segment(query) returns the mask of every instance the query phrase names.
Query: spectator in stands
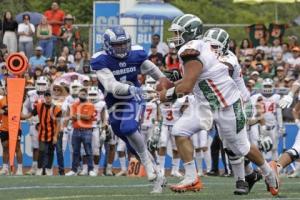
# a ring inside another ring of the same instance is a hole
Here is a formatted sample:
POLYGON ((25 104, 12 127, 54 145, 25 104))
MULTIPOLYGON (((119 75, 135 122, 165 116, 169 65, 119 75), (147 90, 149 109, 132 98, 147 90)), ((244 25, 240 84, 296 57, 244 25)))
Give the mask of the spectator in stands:
POLYGON ((270 48, 267 43, 267 40, 265 38, 261 38, 259 42, 259 46, 256 47, 256 50, 262 50, 266 55, 270 54, 270 48))
POLYGON ((157 46, 156 46, 153 44, 151 45, 150 54, 148 58, 149 60, 159 67, 161 67, 163 62, 163 56, 162 54, 158 52, 157 46))
POLYGON ((278 53, 273 59, 273 60, 272 64, 275 69, 279 66, 285 66, 285 63, 283 59, 283 54, 282 53, 278 53))
POLYGON ((237 42, 233 39, 231 39, 229 43, 229 50, 232 52, 237 56, 239 56, 238 53, 239 53, 238 50, 236 43, 237 42))
POLYGON ((291 54, 290 49, 288 43, 283 43, 282 46, 283 54, 283 58, 284 62, 287 62, 287 60, 293 57, 292 52, 291 54))
POLYGON ((85 60, 83 64, 83 73, 86 74, 90 74, 91 73, 90 62, 89 60, 85 60))
POLYGON ((43 69, 45 65, 46 59, 42 54, 43 50, 43 48, 39 46, 38 45, 35 49, 35 55, 31 57, 30 56, 29 63, 29 67, 31 72, 33 72, 34 71, 36 67, 41 67, 39 68, 43 69))
POLYGON ((269 73, 270 70, 268 61, 266 60, 264 60, 264 54, 263 52, 259 52, 255 55, 255 59, 251 62, 251 67, 254 71, 255 70, 259 72, 262 72, 269 73))
POLYGON ((244 57, 248 55, 254 55, 254 49, 252 47, 249 39, 243 39, 240 46, 239 55, 243 57, 244 57))
POLYGON ((67 14, 64 19, 64 25, 61 27, 60 34, 62 41, 62 45, 68 47, 71 53, 73 53, 75 48, 75 44, 80 40, 80 33, 78 27, 73 25, 75 19, 71 14, 67 14))
POLYGON ((83 52, 84 51, 84 47, 82 43, 78 42, 75 44, 75 51, 78 51, 83 52))
POLYGON ((296 46, 292 50, 293 57, 287 60, 286 64, 286 68, 288 69, 287 75, 290 76, 295 76, 293 77, 298 78, 300 65, 300 48, 296 46))
POLYGON ((288 42, 290 50, 291 50, 298 45, 298 37, 294 35, 288 37, 288 42))
POLYGON ((252 87, 256 89, 261 89, 262 85, 262 81, 263 79, 258 76, 260 75, 258 71, 253 71, 250 75, 250 79, 254 81, 255 81, 255 85, 252 87))
POLYGON ((79 51, 76 50, 74 54, 74 60, 75 70, 80 73, 84 72, 83 71, 83 66, 84 60, 82 54, 82 53, 83 52, 79 51))
POLYGON ((62 56, 58 58, 57 67, 57 71, 61 74, 62 74, 68 71, 68 67, 67 64, 65 57, 62 57, 62 56))
POLYGON ((160 41, 160 39, 161 39, 159 34, 153 34, 151 40, 152 38, 151 45, 158 47, 157 48, 157 52, 163 55, 164 56, 168 53, 169 49, 168 45, 165 43, 160 41))
POLYGON ((30 76, 29 72, 25 72, 27 73, 24 73, 24 77, 26 82, 26 87, 33 87, 35 82, 32 76, 30 76))
POLYGON ((50 10, 45 11, 44 16, 46 16, 47 19, 49 24, 52 26, 52 35, 53 47, 54 52, 53 55, 57 55, 59 51, 59 42, 58 37, 60 37, 60 28, 63 24, 63 21, 65 14, 63 10, 59 9, 59 6, 57 2, 53 2, 50 10))
POLYGON ((34 71, 33 78, 35 82, 39 77, 43 75, 43 68, 40 67, 36 67, 34 71))
POLYGON ((47 58, 46 57, 45 66, 43 72, 46 74, 48 74, 50 70, 50 67, 54 65, 54 58, 49 58, 51 57, 47 58))
POLYGON ((0 24, 1 24, 0 30, 2 31, 3 37, 3 44, 5 44, 9 53, 17 52, 17 37, 16 33, 18 28, 18 24, 17 23, 14 19, 11 12, 9 11, 5 11, 7 12, 4 12, 3 20, 0 24))
POLYGON ((30 16, 26 14, 24 14, 23 17, 23 23, 20 23, 18 26, 19 44, 19 51, 23 51, 27 57, 28 58, 30 58, 32 56, 33 46, 33 36, 35 32, 35 28, 33 24, 30 23, 30 16))
POLYGON ((50 82, 54 82, 55 79, 59 77, 60 74, 58 73, 57 68, 55 65, 51 65, 53 66, 49 66, 49 76, 50 82))
POLYGON ((276 70, 276 75, 273 80, 274 80, 275 84, 275 88, 276 87, 280 88, 285 87, 285 79, 286 75, 285 70, 283 66, 278 66, 276 70))
POLYGON ((61 53, 61 56, 65 58, 67 63, 74 63, 74 57, 70 52, 70 50, 68 46, 64 46, 61 53))
POLYGON ((52 29, 51 25, 48 24, 47 19, 45 16, 43 16, 41 21, 37 28, 37 38, 39 41, 39 47, 40 45, 43 49, 43 55, 47 58, 53 57, 52 56, 53 47, 52 36, 52 29))
POLYGON ((273 58, 279 53, 283 54, 282 53, 283 51, 281 46, 280 43, 280 39, 278 38, 273 40, 273 45, 270 49, 271 54, 273 58))
POLYGON ((170 70, 174 70, 175 69, 180 71, 180 65, 179 58, 178 58, 176 49, 174 43, 171 43, 169 46, 169 51, 168 53, 164 58, 163 62, 165 70, 170 71, 170 70))

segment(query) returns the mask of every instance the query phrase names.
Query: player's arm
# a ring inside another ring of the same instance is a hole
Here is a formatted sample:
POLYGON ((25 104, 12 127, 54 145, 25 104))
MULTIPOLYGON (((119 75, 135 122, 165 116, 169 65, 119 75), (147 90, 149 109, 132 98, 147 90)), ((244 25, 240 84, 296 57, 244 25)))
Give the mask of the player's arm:
POLYGON ((104 68, 102 69, 97 71, 97 76, 100 82, 103 86, 106 91, 118 96, 124 96, 129 94, 129 89, 130 85, 125 83, 122 83, 116 80, 112 72, 108 68, 104 68))
POLYGON ((192 92, 194 85, 195 85, 199 75, 200 74, 202 73, 203 66, 201 61, 200 61, 198 57, 200 54, 200 52, 194 49, 186 49, 180 54, 181 60, 182 58, 184 68, 184 72, 182 80, 175 83, 175 86, 167 90, 165 89, 160 92, 160 95, 161 101, 168 101, 176 99, 188 94, 192 92))
POLYGON ((295 120, 295 122, 298 126, 299 128, 300 126, 300 100, 298 100, 297 104, 295 106, 292 111, 293 116, 295 120))
POLYGON ((157 66, 149 60, 146 60, 142 63, 141 68, 141 73, 144 74, 151 76, 154 80, 158 80, 163 77, 165 77, 165 76, 160 70, 158 66, 157 66))
POLYGON ((28 110, 26 114, 22 113, 21 114, 21 120, 26 120, 32 117, 32 116, 36 116, 38 114, 37 111, 37 102, 34 106, 34 109, 30 111, 28 110))
POLYGON ((100 119, 101 117, 101 123, 102 127, 107 127, 108 125, 107 112, 106 107, 104 107, 101 112, 100 115, 101 115, 100 119))

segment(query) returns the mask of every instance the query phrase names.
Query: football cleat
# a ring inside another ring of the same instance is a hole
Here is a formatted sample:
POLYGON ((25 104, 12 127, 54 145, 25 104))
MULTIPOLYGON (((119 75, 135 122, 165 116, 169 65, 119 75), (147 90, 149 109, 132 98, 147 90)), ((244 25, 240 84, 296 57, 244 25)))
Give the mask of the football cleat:
POLYGON ((265 177, 265 182, 267 186, 267 190, 274 196, 278 195, 279 191, 279 176, 276 162, 274 161, 270 161, 269 164, 272 170, 271 174, 265 177))
POLYGON ((77 176, 77 173, 71 170, 70 172, 69 170, 69 172, 64 175, 66 176, 77 176))
POLYGON ((166 182, 166 178, 162 175, 163 174, 159 172, 158 174, 157 172, 157 177, 154 181, 154 183, 153 190, 149 193, 153 194, 157 194, 162 193, 163 189, 164 186, 165 188, 166 182))
POLYGON ((143 166, 145 166, 145 170, 148 178, 148 182, 149 180, 150 182, 155 180, 157 177, 157 175, 155 171, 153 163, 150 161, 148 163, 143 166))
POLYGON ((127 171, 123 170, 122 170, 115 175, 117 177, 123 176, 127 176, 127 171))
POLYGON ((172 170, 170 175, 173 177, 182 178, 183 178, 183 176, 180 172, 176 170, 172 170))
POLYGON ((80 171, 81 172, 77 175, 82 176, 87 176, 88 174, 88 173, 87 169, 82 169, 84 170, 80 171))
POLYGON ((53 176, 53 172, 52 168, 50 169, 46 169, 46 175, 49 176, 53 176))
POLYGON ((243 180, 238 180, 236 183, 236 189, 234 190, 234 194, 237 195, 247 195, 249 192, 249 187, 247 182, 243 180))
POLYGON ((30 169, 30 170, 25 173, 25 175, 36 175, 37 170, 33 168, 30 169))
POLYGON ((44 175, 43 174, 43 169, 39 168, 36 170, 36 171, 35 175, 40 176, 44 175))
POLYGON ((248 184, 249 192, 250 192, 254 185, 254 184, 262 179, 262 175, 258 172, 257 171, 253 171, 252 173, 246 176, 245 175, 245 180, 248 184))
POLYGON ((196 192, 201 190, 202 188, 203 190, 203 185, 201 180, 198 176, 196 179, 186 178, 179 183, 175 185, 170 186, 170 189, 175 192, 181 193, 189 191, 193 191, 196 192))
POLYGON ((15 175, 18 176, 23 176, 23 172, 22 169, 20 169, 18 168, 15 175))
POLYGON ((1 169, 0 174, 1 176, 5 176, 9 174, 9 170, 6 168, 2 168, 2 171, 1 169))
POLYGON ((97 175, 97 174, 94 170, 90 170, 92 171, 89 171, 88 175, 92 177, 96 177, 97 175))
POLYGON ((288 175, 288 178, 299 178, 300 176, 300 172, 296 170, 296 172, 295 170, 292 174, 288 175))

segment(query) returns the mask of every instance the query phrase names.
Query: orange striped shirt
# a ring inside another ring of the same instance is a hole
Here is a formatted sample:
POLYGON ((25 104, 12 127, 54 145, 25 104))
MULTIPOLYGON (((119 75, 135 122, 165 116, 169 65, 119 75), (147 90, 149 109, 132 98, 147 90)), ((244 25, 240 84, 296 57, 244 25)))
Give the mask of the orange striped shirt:
POLYGON ((51 142, 52 140, 59 123, 58 118, 62 116, 61 115, 62 112, 60 107, 55 105, 48 106, 43 102, 40 101, 36 103, 35 108, 33 111, 33 115, 38 115, 39 119, 39 130, 38 128, 39 134, 39 141, 47 142, 51 142))

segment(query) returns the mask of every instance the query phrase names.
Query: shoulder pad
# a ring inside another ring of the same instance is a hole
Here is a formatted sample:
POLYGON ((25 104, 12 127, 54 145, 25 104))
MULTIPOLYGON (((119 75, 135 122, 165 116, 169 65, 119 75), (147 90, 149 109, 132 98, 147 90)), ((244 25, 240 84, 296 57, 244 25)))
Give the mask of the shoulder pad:
POLYGON ((144 50, 142 46, 138 45, 133 45, 131 48, 132 51, 143 50, 144 50))

